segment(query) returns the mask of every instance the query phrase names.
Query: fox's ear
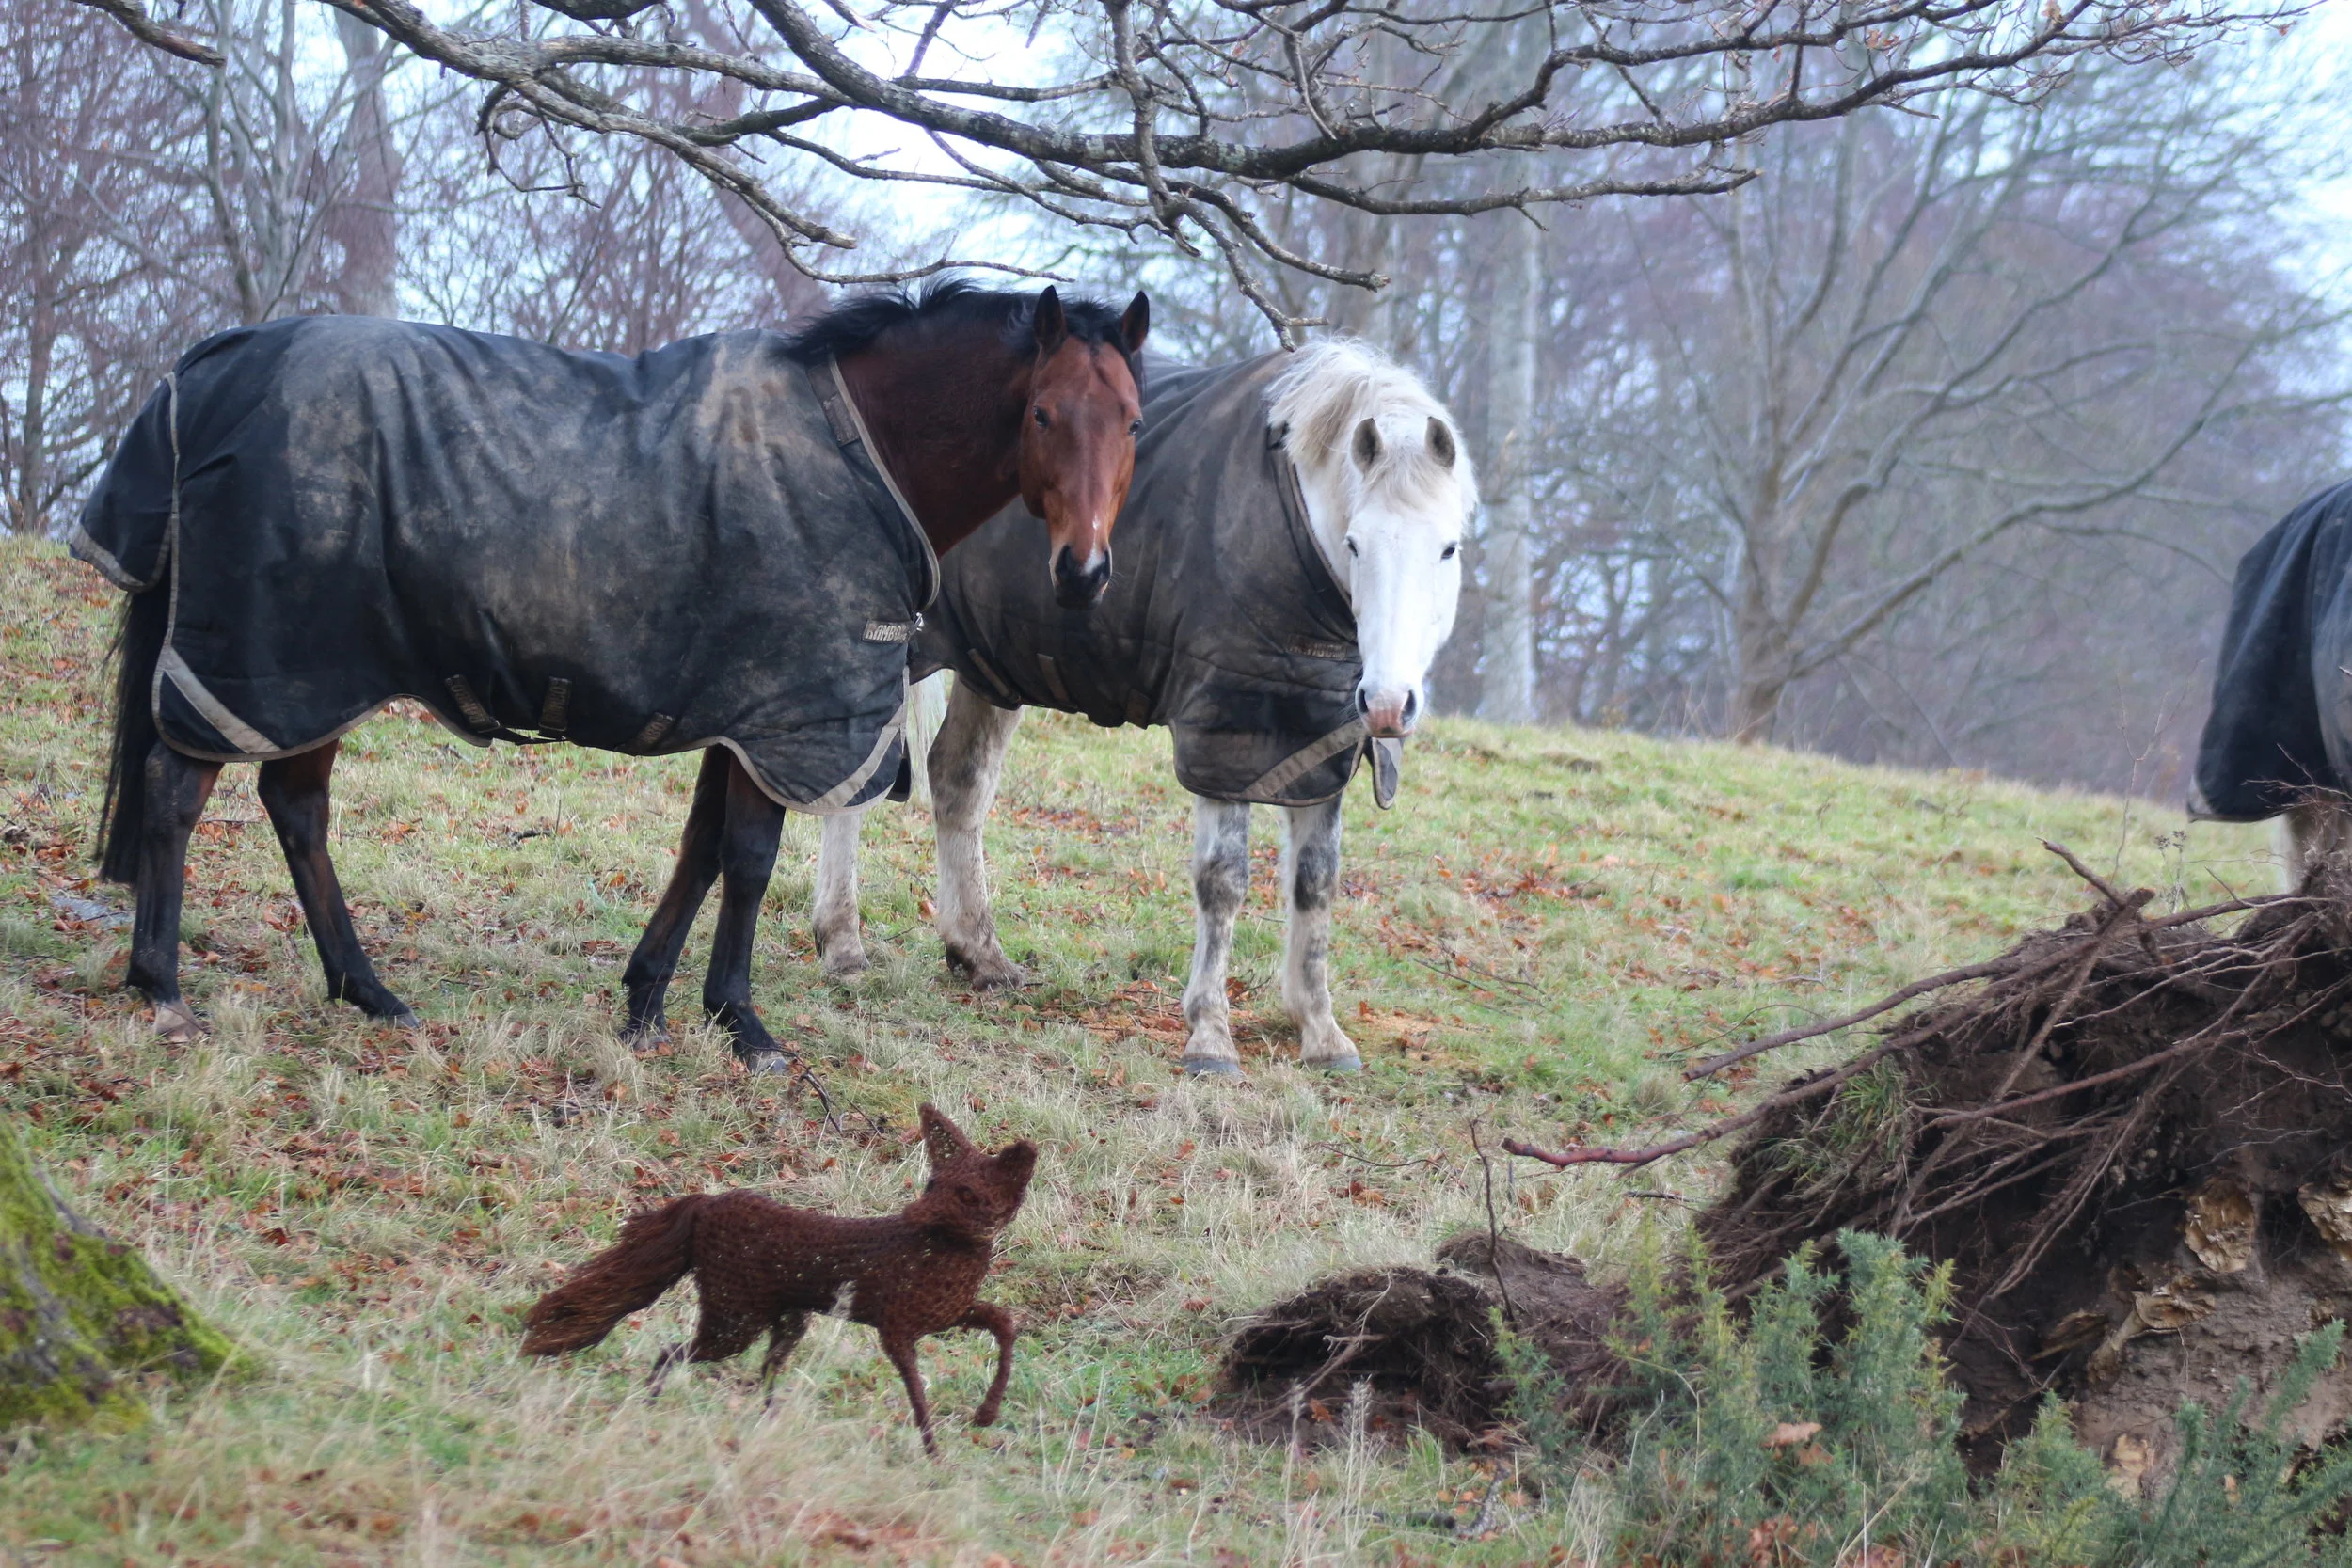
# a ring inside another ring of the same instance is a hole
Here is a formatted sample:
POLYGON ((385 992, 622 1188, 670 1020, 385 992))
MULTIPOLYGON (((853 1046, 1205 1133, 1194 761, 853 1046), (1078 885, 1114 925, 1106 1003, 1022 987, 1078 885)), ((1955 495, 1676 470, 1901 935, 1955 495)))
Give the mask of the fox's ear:
POLYGON ((1025 1140, 1009 1146, 994 1156, 994 1162, 1000 1171, 1025 1187, 1033 1175, 1038 1158, 1038 1150, 1034 1145, 1025 1140))
POLYGON ((922 1136, 930 1161, 933 1166, 943 1165, 961 1156, 976 1152, 975 1147, 957 1125, 934 1106, 925 1103, 918 1107, 922 1136))

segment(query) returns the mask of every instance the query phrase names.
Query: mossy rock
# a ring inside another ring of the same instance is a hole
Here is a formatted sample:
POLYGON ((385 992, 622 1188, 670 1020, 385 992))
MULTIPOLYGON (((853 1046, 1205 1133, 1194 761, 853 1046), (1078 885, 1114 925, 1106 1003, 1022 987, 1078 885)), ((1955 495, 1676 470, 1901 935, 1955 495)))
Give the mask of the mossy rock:
POLYGON ((34 1166, 12 1121, 0 1117, 0 1430, 86 1420, 133 1421, 145 1410, 136 1385, 155 1375, 184 1379, 210 1375, 234 1354, 230 1341, 201 1321, 137 1250, 111 1238, 72 1211, 34 1166))

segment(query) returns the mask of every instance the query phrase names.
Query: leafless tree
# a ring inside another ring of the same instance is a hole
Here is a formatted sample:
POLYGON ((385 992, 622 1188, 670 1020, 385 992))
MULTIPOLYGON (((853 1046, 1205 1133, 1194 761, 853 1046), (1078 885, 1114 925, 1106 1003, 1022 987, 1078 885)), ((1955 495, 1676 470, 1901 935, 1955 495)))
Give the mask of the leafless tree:
MULTIPOLYGON (((877 0, 809 9, 795 0, 754 0, 741 27, 715 34, 649 0, 528 0, 508 26, 487 31, 437 24, 410 0, 322 0, 445 70, 486 85, 485 125, 519 119, 641 138, 668 151, 757 214, 799 266, 841 280, 989 262, 941 255, 915 268, 834 270, 821 259, 856 244, 830 213, 795 204, 761 176, 759 152, 819 161, 855 179, 1002 195, 1057 225, 1148 236, 1218 258, 1234 283, 1290 338, 1306 325, 1269 281, 1285 269, 1367 289, 1386 279, 1344 256, 1292 249, 1266 221, 1281 202, 1318 202, 1380 218, 1555 205, 1610 193, 1724 190, 1756 172, 1734 150, 1754 134, 1963 86, 2010 95, 2039 93, 2080 57, 2171 54, 2235 25, 2297 9, 2262 0, 1552 0, 1495 13, 1383 0, 877 0), (749 101, 731 118, 675 117, 648 84, 677 75, 739 83, 749 101), (1386 159, 1467 166, 1461 182, 1394 185, 1386 159), (1492 77, 1460 69, 1498 32, 1510 38, 1506 70, 1492 77), (883 131, 908 138, 894 153, 872 150, 883 131)), ((158 21, 136 0, 86 0, 156 46, 194 55, 232 51, 158 21)))
POLYGON ((46 532, 102 461, 115 434, 167 361, 171 344, 203 317, 200 297, 180 282, 189 253, 179 192, 159 173, 156 155, 195 127, 180 76, 199 76, 196 69, 114 45, 105 24, 42 0, 0 0, 0 514, 8 531, 46 532))
POLYGON ((1657 384, 1627 476, 1644 487, 1644 513, 1625 521, 1704 589, 1723 622, 1726 732, 1745 739, 1769 736, 1788 687, 1850 657, 1955 567, 2021 531, 2118 534, 2151 499, 2171 499, 2214 440, 2234 425, 2311 406, 2279 379, 2281 368, 2342 319, 2326 303, 2292 287, 2249 288, 2242 233, 2275 200, 2276 139, 2258 110, 2188 76, 2154 92, 2141 76, 2096 71, 2047 107, 1947 102, 1931 120, 1875 117, 1785 135, 1743 153, 1765 177, 1713 203, 1623 214, 1624 232, 1648 307, 1638 357, 1657 384))

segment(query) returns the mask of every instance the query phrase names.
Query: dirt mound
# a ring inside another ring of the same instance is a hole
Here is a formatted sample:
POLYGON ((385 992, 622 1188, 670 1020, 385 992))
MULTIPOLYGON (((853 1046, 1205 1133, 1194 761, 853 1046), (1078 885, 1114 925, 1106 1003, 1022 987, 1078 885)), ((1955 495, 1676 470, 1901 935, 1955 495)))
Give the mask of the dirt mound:
POLYGON ((1497 1352, 1495 1323, 1498 1312, 1542 1349, 1576 1388, 1605 1389, 1614 1381, 1602 1336, 1623 1298, 1621 1291, 1590 1284, 1579 1260, 1481 1234, 1455 1237, 1438 1248, 1434 1271, 1408 1267, 1364 1270, 1331 1277, 1256 1316, 1238 1332, 1225 1360, 1213 1412, 1256 1438, 1313 1445, 1338 1435, 1345 1404, 1359 1382, 1369 1385, 1366 1427, 1376 1432, 1420 1426, 1457 1448, 1491 1440, 1504 1418, 1511 1386, 1497 1352))
MULTIPOLYGON (((1923 1007, 1888 1029, 1878 1046, 1838 1069, 1797 1080, 1769 1101, 1738 1149, 1730 1190, 1697 1220, 1723 1285, 1750 1293, 1800 1244, 1851 1227, 1887 1235, 1954 1269, 1955 1314, 1946 1351, 1967 1399, 1963 1431, 1979 1465, 2027 1426, 2046 1392, 2069 1399, 2079 1435, 2124 1471, 2164 1469, 2182 1403, 2223 1404, 2241 1379, 2264 1388, 2293 1355, 2295 1338, 2352 1307, 2352 878, 2328 867, 2293 898, 2267 901, 2233 932, 2191 915, 2146 920, 2148 895, 2106 889, 2100 908, 2025 942, 1972 977, 1969 992, 1923 1007)), ((2352 1420, 2352 1369, 2337 1368, 2303 1409, 2295 1426, 2312 1440, 2352 1420)))

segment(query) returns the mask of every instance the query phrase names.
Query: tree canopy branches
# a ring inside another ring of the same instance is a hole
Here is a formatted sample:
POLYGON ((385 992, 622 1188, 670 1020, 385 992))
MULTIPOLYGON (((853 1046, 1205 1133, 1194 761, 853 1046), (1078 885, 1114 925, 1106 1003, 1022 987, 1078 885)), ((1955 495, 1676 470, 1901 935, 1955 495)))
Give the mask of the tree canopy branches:
MULTIPOLYGON (((828 282, 883 281, 992 261, 943 255, 908 266, 861 270, 842 260, 860 237, 787 192, 763 168, 781 152, 817 159, 856 178, 989 193, 1065 230, 1107 230, 1213 257, 1287 338, 1309 324, 1275 283, 1284 271, 1376 290, 1387 277, 1347 252, 1286 245, 1272 213, 1293 198, 1384 218, 1533 209, 1618 194, 1719 193, 1754 177, 1732 150, 1756 133, 1963 87, 2014 99, 2044 93, 2078 56, 2171 57, 2225 30, 2296 14, 2298 0, 1524 0, 1489 7, 1438 0, 755 0, 725 15, 648 0, 525 0, 500 29, 438 24, 411 0, 316 0, 486 90, 478 123, 494 143, 537 126, 637 138, 664 150, 757 214, 799 270, 828 282), (680 79, 739 83, 749 101, 724 120, 675 112, 680 79), (1431 184, 1400 173, 1452 166, 1463 173, 1431 184), (913 132, 913 145, 877 151, 875 140, 913 132)), ((210 46, 157 21, 137 0, 80 0, 183 58, 218 57, 210 46)))

